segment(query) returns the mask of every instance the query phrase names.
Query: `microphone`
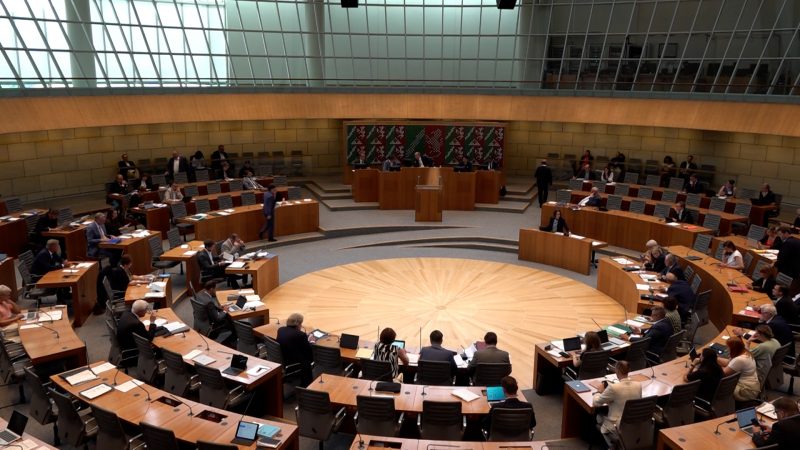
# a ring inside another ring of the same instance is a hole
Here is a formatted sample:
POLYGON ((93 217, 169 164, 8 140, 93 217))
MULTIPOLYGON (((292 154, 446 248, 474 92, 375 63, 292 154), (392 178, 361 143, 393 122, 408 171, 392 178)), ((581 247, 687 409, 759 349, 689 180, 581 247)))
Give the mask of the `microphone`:
POLYGON ((603 329, 594 319, 593 317, 592 319, 591 319, 598 328, 598 329, 602 330, 603 329))
MULTIPOLYGON (((276 320, 276 324, 280 325, 280 319, 277 317, 274 318, 276 320)), ((271 317, 267 320, 270 321, 273 319, 272 317, 271 317)))
POLYGON ((427 396, 426 389, 430 386, 426 385, 424 386, 423 386, 421 395, 423 396, 427 396))
MULTIPOLYGON (((206 348, 205 349, 206 351, 210 351, 210 347, 208 342, 204 335, 203 334, 198 332, 197 334, 200 336, 204 343, 206 348)), ((185 333, 184 336, 185 338, 185 333)))
POLYGON ((720 422, 716 427, 714 433, 716 435, 721 435, 721 433, 719 431, 719 427, 723 425, 723 424, 727 424, 732 423, 737 421, 737 418, 735 417, 733 418, 723 422, 720 422))
POLYGON ((132 379, 133 384, 137 387, 142 390, 146 393, 146 401, 150 403, 151 399, 149 391, 143 387, 138 383, 135 382, 138 380, 132 379))
POLYGON ((655 372, 654 370, 654 366, 651 365, 650 367, 651 371, 651 380, 655 380, 656 378, 655 372))
POLYGON ((98 375, 93 369, 89 362, 88 349, 88 348, 85 341, 83 341, 84 343, 84 347, 85 359, 87 362, 87 367, 90 372, 96 377, 100 377, 98 375))
POLYGON ((464 361, 468 360, 468 357, 466 353, 466 349, 462 346, 464 345, 459 345, 459 346, 462 350, 462 352, 460 356, 464 361))
POLYGON ((421 351, 422 347, 422 326, 420 326, 419 331, 419 344, 418 351, 421 351))
POLYGON ((188 417, 194 416, 193 410, 191 406, 192 405, 190 405, 184 401, 180 401, 179 399, 175 397, 171 394, 167 393, 168 396, 180 404, 184 404, 188 407, 189 411, 187 414, 188 417))
MULTIPOLYGON (((387 376, 393 376, 393 370, 391 370, 381 375, 374 380, 370 381, 370 386, 368 390, 370 392, 370 396, 372 391, 377 391, 376 387, 379 382, 381 382, 381 379, 387 376)), ((393 381, 391 381, 387 383, 400 384, 393 381)))
POLYGON ((60 339, 60 335, 58 331, 50 327, 44 325, 40 322, 37 322, 36 325, 40 327, 50 331, 54 333, 56 338, 56 339, 60 339))
POLYGON ((365 443, 360 433, 357 433, 358 445, 358 450, 364 450, 365 448, 365 443))

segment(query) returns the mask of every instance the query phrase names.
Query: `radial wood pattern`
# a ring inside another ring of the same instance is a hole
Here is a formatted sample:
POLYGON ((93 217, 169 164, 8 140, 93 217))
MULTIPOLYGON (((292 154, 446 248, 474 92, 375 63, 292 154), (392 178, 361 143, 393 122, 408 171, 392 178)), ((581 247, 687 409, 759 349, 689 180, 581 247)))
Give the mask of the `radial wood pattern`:
POLYGON ((532 378, 533 350, 536 343, 596 328, 592 319, 602 325, 622 321, 624 317, 623 309, 615 300, 584 284, 549 272, 508 264, 476 260, 441 258, 405 258, 367 261, 335 267, 307 274, 282 285, 265 297, 272 316, 284 319, 292 312, 304 313, 306 328, 316 327, 335 334, 343 332, 360 335, 363 339, 376 340, 379 327, 392 327, 409 346, 419 346, 421 327, 423 345, 427 345, 429 332, 439 328, 445 335, 445 347, 455 349, 479 339, 489 330, 497 332, 499 339, 498 347, 510 352, 514 376, 526 389, 532 378))

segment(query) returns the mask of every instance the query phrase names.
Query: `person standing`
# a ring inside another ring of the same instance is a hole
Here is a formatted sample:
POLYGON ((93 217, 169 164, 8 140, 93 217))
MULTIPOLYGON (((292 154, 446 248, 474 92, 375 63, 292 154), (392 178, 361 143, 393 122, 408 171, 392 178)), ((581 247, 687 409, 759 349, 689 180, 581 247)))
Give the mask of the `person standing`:
POLYGON ((274 235, 274 227, 275 219, 274 217, 276 200, 275 197, 275 186, 271 184, 267 186, 267 192, 264 194, 263 211, 265 218, 265 223, 259 232, 259 239, 263 239, 263 235, 266 230, 268 239, 269 242, 275 242, 274 235))
POLYGON ((552 171, 548 165, 546 160, 542 160, 539 167, 536 170, 534 176, 536 179, 537 185, 539 206, 541 208, 543 204, 547 202, 549 190, 553 180, 552 171))

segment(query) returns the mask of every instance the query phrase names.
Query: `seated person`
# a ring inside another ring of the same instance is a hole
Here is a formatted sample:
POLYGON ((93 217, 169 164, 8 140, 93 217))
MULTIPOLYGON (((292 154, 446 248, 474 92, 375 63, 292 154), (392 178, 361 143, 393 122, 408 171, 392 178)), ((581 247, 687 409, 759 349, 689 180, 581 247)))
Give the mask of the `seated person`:
POLYGON ((254 172, 250 170, 245 170, 243 178, 242 176, 243 186, 248 190, 264 190, 267 189, 255 180, 253 174, 254 172))
POLYGON ((125 180, 130 180, 135 179, 136 175, 136 165, 131 161, 129 161, 127 153, 122 153, 120 162, 118 160, 118 173, 123 176, 125 180))
POLYGON ((565 220, 561 215, 561 211, 557 208, 554 212, 552 217, 548 223, 548 226, 540 227, 540 231, 553 232, 569 233, 569 228, 565 220))
MULTIPOLYGON (((791 328, 785 318, 778 314, 777 306, 771 303, 767 303, 753 308, 759 312, 759 323, 765 323, 772 329, 774 337, 778 340, 781 345, 785 345, 794 342, 794 337, 791 328)), ((795 345, 789 345, 789 349, 788 356, 795 357, 795 345)))
POLYGON ((580 352, 573 353, 573 366, 577 368, 581 366, 583 354, 593 352, 603 351, 601 344, 600 338, 597 332, 593 331, 587 331, 584 338, 585 349, 580 352))
POLYGON ((38 280, 47 273, 51 271, 60 269, 64 267, 66 262, 62 259, 59 241, 55 239, 49 239, 46 243, 45 248, 40 251, 36 256, 31 266, 30 272, 34 279, 38 280))
POLYGON ((490 331, 485 334, 484 339, 486 346, 484 349, 476 351, 469 363, 468 368, 469 373, 473 375, 478 363, 501 363, 510 364, 510 358, 508 352, 501 350, 497 348, 497 337, 496 333, 490 331))
POLYGON ((694 305, 696 300, 696 295, 687 281, 678 279, 674 273, 667 273, 664 278, 664 281, 668 283, 668 287, 666 289, 662 288, 661 291, 666 293, 670 297, 675 299, 678 304, 678 311, 683 323, 689 319, 690 312, 694 305))
POLYGON ((696 174, 692 173, 684 184, 683 189, 682 187, 682 192, 689 194, 703 194, 704 190, 703 186, 700 182, 696 174))
POLYGON ((185 198, 179 187, 175 182, 171 182, 167 190, 166 189, 164 200, 168 203, 176 203, 181 201, 185 198))
POLYGON ((415 167, 433 167, 433 160, 429 157, 419 152, 415 152, 413 161, 412 166, 415 167))
POLYGON ((598 188, 592 186, 590 194, 581 200, 578 204, 580 206, 594 206, 598 207, 602 205, 601 204, 602 197, 600 196, 598 188))
POLYGON ((443 342, 443 333, 438 330, 433 330, 429 335, 430 345, 422 348, 420 352, 419 360, 449 362, 451 367, 451 375, 456 375, 457 367, 454 357, 458 354, 454 351, 446 349, 442 346, 443 342))
POLYGON ((362 149, 358 151, 358 159, 356 159, 353 163, 353 168, 355 169, 366 168, 370 165, 369 164, 366 159, 366 155, 364 150, 362 149))
POLYGON ((666 252, 656 241, 651 239, 646 244, 647 251, 641 256, 645 269, 654 272, 661 272, 666 266, 665 257, 666 259, 666 252))
POLYGON ((601 181, 608 183, 612 183, 615 181, 616 173, 612 163, 609 163, 604 169, 601 175, 601 181))
POLYGON ((247 172, 254 173, 255 169, 252 164, 250 160, 246 160, 243 164, 241 168, 239 170, 239 178, 244 178, 247 172))
POLYGON ((756 364, 750 353, 746 348, 741 338, 737 336, 732 336, 726 342, 730 354, 730 358, 718 357, 718 363, 722 367, 724 376, 728 376, 738 372, 740 375, 737 385, 734 390, 734 399, 740 402, 756 400, 760 394, 761 390, 761 386, 758 378, 756 364))
POLYGON ((759 197, 751 199, 751 204, 759 206, 771 206, 774 208, 765 211, 763 219, 764 223, 768 223, 771 217, 777 217, 779 213, 779 210, 776 204, 777 203, 776 196, 771 190, 770 185, 764 182, 759 192, 759 197))
POLYGON ((759 424, 758 428, 753 431, 752 440, 756 447, 765 447, 773 445, 778 445, 777 450, 788 450, 796 448, 798 442, 800 442, 800 413, 797 402, 793 399, 788 397, 780 397, 773 402, 774 407, 777 417, 777 421, 770 425, 759 424))
POLYGON ((505 400, 490 405, 490 410, 489 414, 484 420, 483 428, 490 431, 492 416, 496 408, 521 409, 531 409, 531 419, 528 428, 533 429, 536 425, 535 413, 533 410, 533 405, 527 401, 523 401, 518 398, 518 385, 516 379, 510 376, 505 376, 500 380, 500 384, 503 390, 505 400))
POLYGON ((58 210, 51 208, 49 208, 46 213, 39 216, 35 227, 31 237, 32 241, 39 246, 43 246, 46 242, 47 238, 41 233, 58 228, 58 210))
POLYGON ((760 278, 747 285, 748 288, 757 292, 766 293, 774 300, 775 299, 773 291, 776 285, 777 273, 777 269, 772 265, 764 265, 759 270, 760 278))
POLYGON ((774 306, 775 306, 777 314, 785 320, 787 324, 798 324, 798 310, 790 294, 790 287, 781 284, 777 284, 773 287, 772 296, 775 300, 774 306))
POLYGON ((234 171, 232 165, 226 160, 221 161, 220 174, 220 179, 227 181, 234 179, 234 171))
POLYGON ((130 187, 122 174, 118 174, 115 180, 109 187, 109 194, 124 194, 122 195, 129 193, 130 187))
POLYGON ((201 311, 194 311, 194 326, 199 332, 212 338, 213 339, 219 336, 220 331, 226 330, 234 334, 233 324, 226 307, 221 306, 216 295, 216 283, 213 281, 209 281, 204 284, 204 289, 196 294, 196 300, 202 307, 201 311))
POLYGON ((399 371, 399 361, 408 366, 409 360, 405 350, 392 344, 396 339, 396 332, 391 328, 386 327, 382 330, 379 337, 379 341, 375 345, 373 355, 373 359, 377 361, 386 361, 390 362, 392 370, 392 378, 397 378, 399 371))
POLYGON ((780 250, 780 248, 782 241, 778 233, 778 228, 774 226, 770 226, 766 231, 763 237, 758 243, 758 249, 767 249, 780 250))
POLYGON ((137 179, 136 188, 140 191, 149 191, 155 189, 155 184, 153 183, 149 173, 143 172, 138 180, 137 179))
MULTIPOLYGON (((666 310, 661 306, 656 306, 652 308, 650 319, 652 323, 650 328, 643 331, 637 327, 632 327, 636 334, 640 334, 642 338, 649 337, 650 341, 649 351, 657 355, 661 355, 666 345, 668 340, 673 333, 673 328, 671 323, 666 318, 666 310)), ((625 340, 636 341, 637 337, 624 334, 620 337, 625 340)))
POLYGON ((575 176, 574 179, 595 180, 595 175, 589 163, 583 165, 575 176))
MULTIPOLYGON (((145 300, 136 300, 133 304, 130 310, 124 311, 120 316, 117 325, 117 338, 121 351, 130 350, 134 350, 137 348, 133 337, 133 333, 152 341, 155 335, 156 329, 155 321, 158 315, 153 311, 150 312, 149 325, 147 329, 141 319, 147 314, 148 304, 145 300)), ((136 365, 135 359, 131 362, 136 365)))
POLYGON ((382 165, 382 171, 387 172, 387 171, 396 170, 401 166, 400 160, 398 158, 396 154, 392 154, 390 158, 385 159, 382 165))
POLYGON ((593 396, 592 402, 594 406, 599 406, 608 405, 608 413, 605 415, 599 415, 598 420, 601 424, 601 433, 604 439, 610 448, 615 448, 619 437, 616 431, 616 425, 622 415, 626 401, 629 400, 640 399, 642 396, 642 386, 640 382, 632 380, 628 377, 629 369, 628 361, 620 360, 615 364, 615 371, 619 382, 601 386, 593 396))
POLYGON ((95 214, 94 221, 86 226, 87 246, 87 256, 95 258, 109 257, 112 266, 117 265, 121 252, 114 250, 101 249, 99 245, 116 237, 109 233, 105 225, 107 218, 105 213, 99 212, 95 214))
POLYGON ((684 382, 691 382, 700 379, 700 386, 696 396, 710 403, 723 376, 723 371, 717 361, 718 355, 714 348, 706 347, 702 351, 698 358, 693 360, 688 371, 684 376, 684 382))
POLYGON ((22 317, 20 314, 20 309, 11 297, 11 289, 5 285, 0 285, 0 327, 6 327, 17 322, 22 317))
POLYGON ((677 300, 673 297, 666 297, 662 302, 666 313, 665 317, 672 326, 673 330, 673 334, 679 332, 683 329, 682 324, 682 319, 680 314, 678 310, 678 304, 677 300))
POLYGON ((722 267, 738 270, 744 270, 744 265, 743 258, 741 253, 732 241, 728 240, 723 243, 724 250, 722 262, 718 264, 722 267))
POLYGON ((685 202, 679 201, 670 209, 668 217, 666 218, 668 223, 678 222, 679 223, 693 224, 694 222, 693 218, 689 211, 685 207, 685 202))
MULTIPOLYGON (((771 329, 767 324, 758 324, 755 330, 745 342, 746 346, 749 350, 756 364, 757 374, 760 383, 763 385, 772 366, 772 360, 774 355, 780 346, 780 343, 775 339, 771 329)), ((733 334, 742 337, 742 329, 735 329, 733 334)))
POLYGON ((300 370, 301 384, 302 388, 308 386, 312 380, 312 366, 313 358, 311 345, 306 334, 302 329, 304 317, 298 313, 293 313, 286 319, 286 325, 278 329, 276 340, 280 344, 284 365, 299 364, 300 370))
POLYGON ((717 193, 717 196, 722 197, 735 197, 736 193, 735 180, 729 179, 719 190, 717 193))
POLYGON ((245 252, 245 244, 239 237, 237 233, 233 233, 222 243, 221 248, 222 252, 232 255, 235 257, 245 252))
POLYGON ((134 285, 149 284, 150 281, 148 276, 144 275, 136 275, 132 273, 133 260, 130 255, 124 254, 120 259, 119 265, 110 269, 109 276, 109 283, 114 291, 125 292, 129 285, 134 285))
POLYGON ((686 281, 684 272, 678 263, 678 258, 674 254, 668 253, 665 257, 665 266, 659 274, 659 278, 663 281, 668 273, 673 273, 677 279, 686 281))
POLYGON ((118 209, 115 208, 110 210, 107 220, 105 224, 107 232, 111 235, 117 236, 121 234, 121 228, 125 227, 127 223, 118 209))
POLYGON ((461 156, 457 158, 457 163, 456 168, 461 171, 464 172, 471 172, 473 168, 471 162, 467 159, 465 155, 461 155, 461 156))
POLYGON ((225 273, 225 269, 229 263, 218 256, 214 256, 214 252, 216 244, 213 240, 206 240, 204 243, 204 248, 197 253, 198 264, 200 268, 202 276, 206 279, 213 278, 226 278, 228 286, 233 289, 239 289, 239 285, 237 280, 241 277, 234 275, 225 273))

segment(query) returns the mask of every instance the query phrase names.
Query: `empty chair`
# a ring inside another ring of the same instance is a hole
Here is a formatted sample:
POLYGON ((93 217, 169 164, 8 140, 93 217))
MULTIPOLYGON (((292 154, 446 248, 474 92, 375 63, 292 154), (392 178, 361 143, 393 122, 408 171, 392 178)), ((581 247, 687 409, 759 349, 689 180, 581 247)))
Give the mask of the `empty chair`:
POLYGON ((20 197, 9 197, 5 199, 6 208, 8 213, 11 214, 22 211, 22 203, 20 197))
POLYGON ((329 347, 316 344, 312 344, 312 355, 314 364, 313 369, 313 376, 316 377, 323 373, 327 374, 348 376, 352 369, 352 365, 344 366, 339 348, 329 347))
POLYGON ((724 257, 724 247, 723 245, 719 245, 716 250, 714 258, 720 261, 723 261, 724 257))
POLYGON ((421 439, 430 440, 462 440, 466 422, 462 414, 461 401, 437 401, 423 400, 423 412, 418 417, 418 426, 421 439))
POLYGON ((300 200, 302 197, 302 193, 300 187, 296 186, 289 186, 287 189, 287 199, 290 200, 300 200))
POLYGON ((737 198, 744 199, 748 199, 757 198, 758 194, 756 190, 742 187, 741 186, 738 190, 737 194, 737 198))
POLYGON ((696 207, 694 208, 700 207, 701 199, 701 195, 699 194, 689 193, 686 195, 686 199, 685 203, 687 207, 696 207))
POLYGON ((629 365, 629 370, 632 371, 644 369, 647 365, 647 350, 649 349, 650 341, 650 337, 643 337, 645 338, 635 340, 631 342, 627 350, 625 358, 629 365))
POLYGON ((614 194, 621 197, 628 196, 630 188, 628 184, 624 184, 620 183, 615 186, 615 189, 614 194))
POLYGON ((214 194, 219 194, 221 191, 221 187, 219 182, 210 182, 206 184, 207 192, 209 195, 214 194))
POLYGON ((191 392, 198 390, 200 386, 199 377, 191 372, 188 367, 181 354, 165 349, 161 349, 166 368, 164 386, 164 390, 174 395, 184 397, 191 392))
POLYGON ((648 200, 652 199, 653 195, 653 191, 652 188, 646 187, 640 187, 637 193, 637 197, 640 198, 648 200))
POLYGON ((195 204, 197 212, 198 213, 207 213, 211 211, 211 207, 210 202, 208 199, 199 199, 195 201, 195 204))
POLYGON ((659 186, 660 182, 660 177, 661 176, 657 175, 650 174, 646 176, 645 185, 650 186, 659 186))
POLYGON ((594 180, 596 181, 592 181, 592 187, 597 188, 601 193, 605 192, 607 182, 599 180, 594 180))
POLYGON ((125 431, 116 413, 93 404, 91 405, 92 414, 96 421, 98 428, 96 439, 96 445, 98 449, 109 449, 132 450, 137 449, 144 444, 141 435, 133 436, 128 436, 125 431))
MULTIPOLYGON (((679 177, 670 177, 669 183, 668 185, 668 189, 677 191, 682 189, 683 186, 685 181, 683 178, 679 177)), ((662 198, 663 200, 663 195, 662 198)))
POLYGON ((253 327, 249 322, 242 320, 233 321, 235 331, 237 336, 237 350, 243 353, 263 359, 266 355, 266 345, 253 333, 253 327))
POLYGON ((357 411, 354 418, 356 426, 356 431, 361 434, 384 436, 397 436, 403 424, 404 415, 396 412, 393 398, 387 397, 382 397, 358 395, 356 399, 357 401, 357 411))
POLYGON ((180 231, 175 227, 171 227, 167 232, 167 236, 168 244, 170 249, 178 247, 182 244, 180 235, 180 231))
POLYGON ((694 273, 694 269, 691 265, 687 264, 683 269, 684 273, 684 276, 687 281, 691 280, 694 273))
POLYGON ((779 272, 776 277, 776 283, 782 285, 787 286, 791 286, 793 282, 793 278, 786 274, 781 272, 779 272))
POLYGON ((178 184, 186 184, 188 183, 188 179, 187 174, 186 172, 176 172, 174 175, 174 182, 178 184))
POLYGON ((693 292, 697 293, 699 289, 702 282, 702 278, 698 275, 700 274, 695 274, 695 275, 690 284, 690 286, 693 292))
POLYGON ((639 214, 644 214, 645 212, 646 203, 644 201, 640 200, 631 200, 629 210, 631 212, 639 214))
POLYGON ((209 367, 198 364, 195 364, 195 368, 200 380, 200 392, 199 399, 201 403, 214 407, 228 410, 234 408, 249 399, 249 395, 244 390, 243 385, 238 385, 232 388, 228 386, 219 369, 209 367))
POLYGON ((270 175, 274 173, 273 170, 273 166, 269 164, 259 164, 257 170, 257 174, 262 176, 265 175, 270 175))
POLYGON ((659 408, 658 420, 662 428, 666 428, 685 425, 693 423, 695 414, 694 404, 694 400, 700 387, 701 380, 696 380, 691 382, 674 386, 664 406, 659 408))
POLYGON ((288 186, 288 180, 286 176, 282 175, 275 175, 274 177, 273 184, 277 187, 288 186))
POLYGON ((644 450, 653 448, 655 443, 655 427, 653 418, 653 414, 656 408, 658 396, 652 396, 639 399, 626 400, 623 412, 615 427, 617 431, 617 435, 624 450, 644 450))
POLYGON ((668 217, 670 209, 670 206, 666 204, 662 203, 659 203, 655 205, 654 210, 654 216, 662 219, 668 217))
POLYGON ((556 202, 560 204, 569 204, 571 199, 571 194, 569 190, 560 190, 556 191, 556 202))
POLYGON ((235 192, 242 191, 243 189, 243 181, 240 179, 234 179, 229 182, 229 191, 231 192, 235 192))
POLYGON ((186 197, 195 197, 199 196, 199 190, 197 186, 195 185, 189 185, 182 188, 184 189, 184 193, 186 197))
POLYGON ((794 344, 794 342, 790 342, 778 348, 774 354, 771 361, 771 367, 763 384, 766 389, 774 390, 783 385, 784 379, 783 362, 789 351, 789 346, 794 344))
POLYGON ((284 155, 283 151, 272 151, 272 164, 274 173, 279 174, 285 174, 285 162, 284 155))
MULTIPOLYGON (((151 176, 151 178, 153 185, 163 186, 167 186, 166 180, 166 176, 163 174, 155 174, 151 176)), ((166 161, 164 161, 164 164, 166 164, 166 161)))
POLYGON ((713 237, 709 234, 698 234, 695 239, 693 246, 693 250, 706 254, 709 248, 713 237))
POLYGON ((195 175, 196 181, 201 182, 205 182, 209 181, 210 177, 209 176, 209 170, 207 169, 200 169, 195 171, 195 175))
POLYGON ((32 367, 26 367, 24 383, 30 394, 28 409, 28 415, 38 422, 43 425, 53 424, 54 441, 56 446, 60 445, 56 421, 57 417, 54 401, 50 398, 48 387, 53 383, 49 382, 43 383, 32 367))
POLYGON ((702 226, 710 229, 715 232, 719 232, 719 229, 721 217, 719 215, 707 213, 704 218, 702 226))
POLYGON ((735 402, 733 394, 739 378, 740 374, 737 372, 722 378, 710 402, 698 397, 695 398, 695 414, 702 420, 725 416, 735 412, 735 402))
POLYGON ((180 234, 184 236, 184 241, 186 235, 192 233, 194 229, 194 225, 190 223, 179 222, 178 220, 187 217, 186 205, 183 203, 174 203, 170 205, 174 224, 177 228, 180 234))
POLYGON ((677 201, 677 196, 678 192, 675 190, 665 190, 662 194, 661 201, 673 203, 677 201))
POLYGON ((171 430, 148 424, 144 422, 140 422, 139 426, 142 432, 142 437, 148 449, 169 450, 180 450, 178 442, 173 431, 171 430))
POLYGON ((298 150, 292 150, 291 153, 291 162, 292 172, 293 176, 298 176, 302 175, 303 165, 304 165, 303 160, 303 155, 302 151, 298 150))
POLYGON ((709 321, 708 310, 708 306, 710 302, 712 290, 707 290, 702 292, 698 293, 694 304, 690 312, 697 315, 700 322, 699 326, 706 325, 709 321))
POLYGON ((630 171, 629 169, 629 171, 625 173, 624 180, 625 183, 634 184, 638 184, 639 175, 638 172, 630 171))
POLYGON ((710 210, 719 211, 724 211, 727 202, 726 199, 717 197, 711 197, 710 200, 709 208, 710 210))
POLYGON ((419 360, 418 363, 415 381, 416 384, 425 385, 431 385, 444 386, 453 385, 453 376, 450 362, 444 361, 437 361, 419 360))
POLYGON ((570 179, 568 183, 569 190, 578 191, 583 191, 583 179, 570 179))
POLYGON ((741 216, 749 217, 751 212, 752 206, 751 204, 747 203, 737 203, 734 208, 734 210, 733 214, 741 216))
POLYGON ((329 439, 332 433, 338 430, 346 414, 345 408, 342 408, 335 412, 332 407, 328 393, 296 387, 297 405, 295 408, 295 414, 300 436, 318 440, 320 450, 324 448, 324 442, 329 439))
POLYGON ((266 355, 265 359, 281 364, 284 384, 292 383, 295 380, 300 378, 302 368, 300 363, 285 364, 282 351, 280 344, 275 340, 269 337, 264 337, 264 343, 266 350, 266 355))
POLYGON ((600 377, 607 375, 607 367, 609 362, 610 352, 608 351, 593 351, 589 352, 585 352, 581 354, 581 363, 577 370, 570 368, 565 373, 569 379, 574 379, 583 380, 600 377))
POLYGON ((743 271, 747 273, 747 270, 750 266, 753 260, 753 254, 749 252, 745 252, 743 256, 743 271))
POLYGON ((151 253, 152 261, 151 263, 153 268, 160 270, 163 272, 180 264, 180 261, 163 261, 159 259, 163 252, 162 240, 160 235, 152 235, 148 240, 151 253))
POLYGON ((256 197, 254 193, 252 192, 242 192, 241 197, 242 206, 245 206, 252 205, 256 204, 256 197))
POLYGON ((50 396, 54 401, 58 410, 57 421, 58 438, 62 443, 77 447, 85 444, 89 439, 97 434, 98 427, 89 409, 77 410, 77 403, 73 403, 71 397, 67 394, 61 393, 50 387, 50 396))
POLYGON ((57 225, 61 226, 72 222, 74 216, 71 208, 63 208, 58 210, 57 225))
POLYGON ((233 201, 230 195, 220 195, 217 200, 218 202, 218 209, 230 209, 234 207, 233 202, 233 201))
POLYGON ((361 367, 361 374, 360 378, 364 379, 382 381, 392 381, 393 377, 393 372, 391 364, 389 361, 381 361, 363 358, 358 361, 361 367))
POLYGON ((133 336, 138 352, 137 364, 134 370, 134 376, 138 379, 148 384, 155 385, 156 380, 159 376, 164 374, 166 367, 162 361, 156 358, 155 350, 149 340, 134 333, 133 336))
POLYGON ((472 380, 473 385, 478 386, 497 386, 501 384, 500 380, 511 373, 511 364, 503 363, 479 363, 475 365, 475 371, 472 380))
POLYGON ((484 431, 484 436, 488 441, 499 442, 530 441, 533 436, 533 431, 530 426, 533 410, 528 408, 504 408, 498 407, 492 409, 488 433, 484 431))
POLYGON ((753 224, 749 228, 746 238, 754 240, 759 241, 763 238, 766 233, 767 229, 764 227, 753 224))
POLYGON ((25 368, 33 365, 31 361, 27 356, 25 352, 21 347, 17 349, 12 349, 12 344, 0 344, 0 382, 7 384, 16 383, 18 386, 20 400, 19 403, 26 403, 24 387, 22 382, 25 376, 25 368))
POLYGON ((617 195, 609 195, 607 199, 607 203, 606 205, 607 209, 612 210, 621 210, 622 204, 622 197, 617 195))
POLYGON ((675 333, 669 337, 660 355, 657 355, 652 352, 647 351, 648 358, 653 365, 671 361, 677 358, 677 351, 678 345, 684 337, 686 330, 682 330, 676 333, 675 333))

